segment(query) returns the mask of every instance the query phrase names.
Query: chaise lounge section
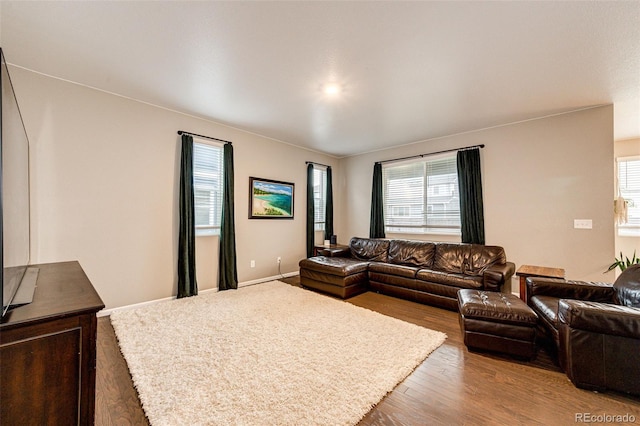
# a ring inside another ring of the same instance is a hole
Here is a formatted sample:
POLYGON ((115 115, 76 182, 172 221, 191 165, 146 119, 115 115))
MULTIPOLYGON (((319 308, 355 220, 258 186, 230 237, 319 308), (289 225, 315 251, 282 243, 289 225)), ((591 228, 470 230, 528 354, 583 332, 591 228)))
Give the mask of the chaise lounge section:
POLYGON ((367 291, 367 278, 368 262, 342 257, 332 257, 319 256, 309 259, 305 259, 300 262, 300 281, 303 286, 336 296, 345 299, 367 291))
POLYGON ((343 298, 347 298, 369 290, 409 300, 454 310, 458 309, 457 291, 463 288, 499 292, 514 274, 515 266, 512 262, 508 262, 503 248, 498 246, 456 243, 437 243, 423 241, 372 239, 353 237, 350 242, 349 250, 342 253, 343 257, 332 257, 318 256, 301 260, 299 264, 301 285, 343 298))

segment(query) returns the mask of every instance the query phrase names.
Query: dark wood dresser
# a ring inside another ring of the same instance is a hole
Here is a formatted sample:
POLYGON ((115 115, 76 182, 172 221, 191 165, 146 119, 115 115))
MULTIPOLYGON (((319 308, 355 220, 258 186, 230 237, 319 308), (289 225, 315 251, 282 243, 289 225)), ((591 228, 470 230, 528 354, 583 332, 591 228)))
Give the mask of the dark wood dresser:
POLYGON ((105 306, 78 262, 64 262, 38 265, 39 275, 32 303, 14 309, 8 312, 0 325, 0 424, 4 426, 18 425, 93 425, 95 408, 96 333, 97 329, 96 313, 105 306))

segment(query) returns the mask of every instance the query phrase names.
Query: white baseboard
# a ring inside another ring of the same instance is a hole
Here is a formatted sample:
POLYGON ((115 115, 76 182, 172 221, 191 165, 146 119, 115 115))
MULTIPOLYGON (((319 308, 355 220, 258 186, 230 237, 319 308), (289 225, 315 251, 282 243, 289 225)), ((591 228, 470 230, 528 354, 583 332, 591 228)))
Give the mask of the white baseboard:
POLYGON ((299 275, 299 271, 295 271, 293 272, 285 273, 285 274, 268 277, 258 279, 250 281, 243 282, 238 284, 238 287, 243 287, 266 282, 294 276, 299 275))
MULTIPOLYGON (((176 299, 176 296, 173 296, 160 299, 152 300, 124 306, 102 310, 97 313, 97 317, 109 316, 111 313, 119 311, 124 311, 138 308, 144 306, 158 303, 176 299)), ((258 284, 280 279, 299 275, 298 270, 280 275, 262 278, 238 283, 239 288, 258 284)), ((205 294, 211 292, 217 292, 218 288, 210 288, 210 289, 199 290, 199 294, 205 294)))

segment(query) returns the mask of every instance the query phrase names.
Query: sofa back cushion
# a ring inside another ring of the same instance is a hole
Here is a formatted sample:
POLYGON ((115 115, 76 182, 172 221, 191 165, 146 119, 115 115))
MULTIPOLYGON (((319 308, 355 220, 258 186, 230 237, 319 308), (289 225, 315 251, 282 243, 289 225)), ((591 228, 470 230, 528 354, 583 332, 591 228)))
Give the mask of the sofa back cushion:
POLYGON ((391 240, 389 246, 389 255, 388 262, 394 264, 418 267, 427 268, 431 268, 433 264, 433 260, 435 255, 435 244, 431 242, 403 240, 391 240))
POLYGON ((495 264, 503 264, 507 262, 505 251, 501 246, 492 246, 476 244, 470 244, 471 275, 480 275, 489 267, 495 264))
POLYGON ((615 291, 614 300, 615 303, 623 306, 640 308, 640 264, 636 264, 628 267, 622 272, 616 280, 613 285, 615 291))
POLYGON ((468 256, 468 249, 466 245, 453 243, 437 243, 433 267, 434 270, 451 273, 463 274, 467 268, 466 264, 468 256))
POLYGON ((388 258, 389 240, 360 238, 358 237, 353 237, 350 242, 350 248, 352 257, 357 259, 371 261, 387 262, 388 258))
POLYGON ((506 256, 503 248, 498 246, 489 246, 477 244, 447 243, 437 243, 433 269, 446 272, 476 276, 482 275, 487 268, 492 265, 506 263, 506 256))

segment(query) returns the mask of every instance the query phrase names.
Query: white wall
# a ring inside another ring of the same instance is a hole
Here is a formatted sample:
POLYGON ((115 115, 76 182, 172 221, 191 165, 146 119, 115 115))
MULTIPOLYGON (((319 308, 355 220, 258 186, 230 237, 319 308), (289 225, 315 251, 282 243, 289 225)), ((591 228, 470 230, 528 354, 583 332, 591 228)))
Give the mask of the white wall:
MULTIPOLYGON (((31 145, 32 183, 32 261, 38 263, 78 259, 108 308, 168 297, 176 294, 177 212, 179 157, 179 129, 232 141, 235 155, 235 212, 239 282, 246 282, 277 275, 276 257, 282 256, 281 272, 298 271, 298 261, 305 256, 306 159, 334 166, 334 176, 341 177, 337 159, 232 128, 30 72, 11 66, 11 74, 31 145), (249 176, 293 182, 295 186, 294 220, 248 220, 248 184, 249 176), (256 268, 249 268, 250 260, 255 260, 256 268)), ((199 237, 196 244, 199 289, 217 288, 218 237, 199 237)))
MULTIPOLYGON (((614 278, 602 274, 613 258, 614 248, 612 200, 613 170, 613 107, 609 105, 561 115, 431 140, 382 151, 342 159, 342 196, 336 204, 340 205, 343 219, 337 233, 348 235, 368 236, 373 162, 442 150, 480 144, 487 145, 481 151, 483 182, 486 244, 504 246, 509 260, 515 262, 517 267, 523 264, 560 267, 565 268, 568 277, 574 279, 608 280, 614 278), (573 229, 573 219, 593 219, 593 230, 573 229)), ((436 236, 412 236, 411 238, 443 240, 436 236)), ((393 239, 399 235, 387 235, 393 239)))
MULTIPOLYGON (((613 215, 611 208, 613 177, 612 105, 434 140, 339 160, 232 128, 12 67, 12 76, 32 146, 33 260, 39 263, 78 259, 109 308, 167 297, 176 294, 177 193, 179 150, 177 130, 181 129, 233 141, 235 153, 235 205, 239 281, 246 282, 277 275, 276 257, 282 256, 282 273, 298 271, 297 262, 305 256, 305 233, 306 159, 334 166, 335 229, 341 243, 353 236, 368 236, 372 168, 375 161, 483 143, 487 146, 482 151, 487 243, 505 246, 508 258, 518 265, 531 264, 565 267, 569 278, 607 280, 602 274, 614 255, 613 215), (294 221, 248 220, 248 181, 249 175, 296 183, 294 221), (593 219, 593 230, 573 230, 573 219, 593 219), (249 268, 250 260, 256 260, 256 268, 249 268)), ((200 289, 214 288, 217 281, 217 237, 200 237, 197 242, 197 269, 200 289)))

